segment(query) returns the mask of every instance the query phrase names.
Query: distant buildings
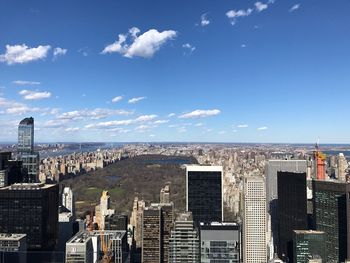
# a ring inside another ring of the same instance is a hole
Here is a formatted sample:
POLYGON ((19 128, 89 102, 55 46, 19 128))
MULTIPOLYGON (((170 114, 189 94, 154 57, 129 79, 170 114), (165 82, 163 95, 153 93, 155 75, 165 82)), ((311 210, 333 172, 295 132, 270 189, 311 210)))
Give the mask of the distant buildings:
POLYGON ((313 194, 314 218, 316 226, 316 230, 325 232, 325 237, 326 257, 325 262, 344 262, 350 255, 350 198, 349 200, 350 192, 350 184, 348 183, 332 180, 331 181, 313 180, 313 194))
POLYGON ((223 262, 230 263, 240 263, 241 237, 241 233, 239 224, 234 223, 212 223, 208 224, 200 224, 200 236, 201 258, 201 263, 223 262))
POLYGON ((286 261, 287 257, 290 263, 293 259, 293 230, 305 230, 308 228, 307 215, 307 206, 306 183, 306 173, 278 172, 278 195, 277 208, 278 230, 278 246, 277 251, 280 258, 286 261))
POLYGON ((0 262, 9 262, 26 263, 27 261, 27 253, 26 234, 6 234, 0 233, 0 262))
POLYGON ((201 222, 219 222, 223 221, 223 170, 221 166, 210 166, 188 165, 186 167, 186 210, 192 212, 193 220, 198 223, 201 222))
POLYGON ((187 212, 179 215, 174 224, 174 228, 172 229, 169 244, 169 263, 195 263, 200 262, 199 234, 197 229, 195 228, 191 213, 187 212))
POLYGON ((15 184, 0 189, 0 232, 5 233, 21 233, 27 235, 27 239, 28 249, 33 250, 52 250, 56 244, 58 232, 58 185, 32 184, 15 184))
POLYGON ((321 262, 326 262, 325 237, 324 232, 319 231, 307 230, 293 230, 293 254, 294 258, 293 263, 308 263, 310 259, 321 259, 321 262))
POLYGON ((243 203, 244 208, 243 213, 243 263, 247 263, 267 262, 267 245, 266 232, 267 228, 266 225, 266 200, 265 181, 263 177, 247 177, 244 182, 243 203))

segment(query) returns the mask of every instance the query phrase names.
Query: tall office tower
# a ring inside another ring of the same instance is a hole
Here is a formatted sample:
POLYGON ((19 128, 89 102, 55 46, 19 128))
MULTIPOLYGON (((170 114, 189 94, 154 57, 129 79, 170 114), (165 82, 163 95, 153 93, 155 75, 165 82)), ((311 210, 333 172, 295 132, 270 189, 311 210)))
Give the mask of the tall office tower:
POLYGON ((235 223, 212 223, 206 224, 202 223, 200 226, 200 235, 201 257, 201 263, 223 262, 230 263, 240 263, 240 255, 241 239, 240 226, 235 223))
POLYGON ((11 159, 12 153, 10 152, 0 152, 0 170, 2 170, 7 169, 8 165, 8 163, 11 159))
POLYGON ((278 197, 277 208, 278 230, 278 246, 277 250, 279 257, 283 260, 289 259, 288 262, 293 262, 293 230, 305 230, 308 228, 307 213, 306 179, 306 173, 278 172, 278 197))
POLYGON ((0 262, 6 263, 7 262, 27 263, 27 253, 26 234, 6 234, 0 233, 0 262))
POLYGON ((247 177, 244 182, 243 205, 244 205, 243 214, 243 263, 262 263, 267 261, 267 250, 266 233, 267 229, 266 222, 266 198, 265 181, 263 177, 247 177))
POLYGON ((131 214, 130 221, 130 223, 133 227, 133 233, 137 249, 138 248, 140 248, 142 244, 142 220, 143 212, 145 207, 145 203, 143 200, 139 200, 138 197, 135 197, 133 205, 133 210, 131 214))
POLYGON ((291 262, 298 263, 308 263, 310 258, 320 258, 324 260, 323 262, 327 262, 325 260, 325 237, 324 232, 320 231, 306 230, 293 230, 293 250, 294 260, 291 262))
POLYGON ((338 180, 345 182, 346 180, 346 170, 348 167, 347 161, 343 153, 339 153, 338 158, 338 170, 337 168, 338 174, 338 180))
POLYGON ((192 212, 193 218, 196 223, 203 222, 221 222, 223 219, 223 171, 222 166, 210 166, 188 165, 186 167, 186 210, 192 212))
POLYGON ((166 184, 164 188, 161 189, 160 194, 160 203, 170 203, 170 184, 166 184))
POLYGON ((0 170, 0 188, 3 187, 8 186, 8 171, 6 170, 0 170))
POLYGON ((148 207, 144 209, 143 214, 142 240, 142 263, 162 263, 162 244, 163 246, 162 239, 162 231, 163 227, 162 222, 162 212, 160 207, 148 207))
POLYGON ((59 200, 58 185, 32 184, 14 184, 0 189, 0 232, 7 233, 22 233, 27 234, 27 239, 28 249, 33 250, 51 250, 56 244, 58 228, 58 206, 59 200))
POLYGON ((316 226, 316 230, 325 232, 326 257, 325 262, 329 263, 336 262, 344 262, 347 257, 350 257, 350 210, 350 184, 334 180, 329 181, 317 180, 313 180, 313 196, 314 218, 316 226))
POLYGON ((269 224, 268 225, 269 232, 269 237, 272 236, 274 246, 278 246, 278 233, 277 208, 278 190, 277 185, 277 171, 288 172, 293 172, 302 173, 307 172, 307 160, 268 160, 266 167, 265 173, 266 179, 267 201, 268 219, 269 224))
POLYGON ((21 154, 25 153, 29 153, 29 154, 34 152, 34 120, 31 116, 30 118, 26 118, 20 121, 19 125, 18 126, 18 152, 21 154))
POLYGON ((18 126, 18 150, 19 158, 22 162, 22 165, 25 170, 28 178, 23 179, 27 182, 31 183, 35 183, 39 181, 39 161, 40 163, 39 153, 34 152, 34 120, 31 116, 30 118, 26 118, 21 121, 18 126))
POLYGON ((74 217, 75 213, 75 201, 73 192, 71 188, 69 187, 64 187, 62 195, 62 206, 63 206, 69 210, 72 214, 74 217))
POLYGON ((171 231, 171 235, 169 243, 169 263, 195 263, 200 262, 199 235, 198 230, 195 228, 191 212, 187 212, 179 215, 176 220, 174 226, 173 230, 171 231))
POLYGON ((128 216, 123 214, 124 215, 111 214, 113 215, 110 215, 106 216, 105 221, 105 229, 108 230, 113 230, 128 231, 128 216))

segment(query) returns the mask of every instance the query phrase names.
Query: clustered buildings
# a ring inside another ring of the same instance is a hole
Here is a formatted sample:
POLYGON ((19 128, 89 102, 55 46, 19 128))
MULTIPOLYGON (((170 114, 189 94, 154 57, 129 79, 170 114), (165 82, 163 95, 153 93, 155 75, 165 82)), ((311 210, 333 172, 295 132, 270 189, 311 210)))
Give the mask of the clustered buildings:
POLYGON ((34 151, 34 118, 25 118, 18 126, 18 152, 14 154, 9 152, 0 152, 0 258, 6 262, 112 262, 175 263, 186 262, 221 263, 310 262, 349 262, 350 256, 350 181, 346 157, 342 154, 333 155, 327 158, 317 147, 311 151, 298 149, 291 152, 260 145, 241 146, 207 145, 127 145, 121 149, 114 149, 85 153, 78 153, 39 160, 39 154, 34 151), (101 192, 100 204, 92 208, 85 218, 75 218, 75 197, 71 188, 58 185, 62 178, 98 169, 129 156, 154 153, 159 154, 194 156, 200 164, 185 166, 186 210, 177 212, 172 201, 171 183, 166 183, 159 193, 159 200, 145 200, 135 195, 130 217, 126 214, 117 214, 111 205, 108 190, 101 192))

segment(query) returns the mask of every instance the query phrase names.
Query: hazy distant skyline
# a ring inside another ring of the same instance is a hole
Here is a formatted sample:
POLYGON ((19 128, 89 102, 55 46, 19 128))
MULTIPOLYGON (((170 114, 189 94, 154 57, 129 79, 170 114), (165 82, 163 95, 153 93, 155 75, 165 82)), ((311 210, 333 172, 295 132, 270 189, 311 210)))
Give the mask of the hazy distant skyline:
POLYGON ((35 142, 76 141, 130 142, 135 141, 266 142, 313 143, 319 138, 322 143, 350 143, 349 125, 347 121, 347 105, 350 94, 350 2, 345 0, 336 1, 245 1, 216 1, 156 0, 148 1, 140 0, 68 1, 36 1, 0 0, 1 12, 0 22, 0 141, 16 141, 18 121, 32 115, 35 119, 35 142))

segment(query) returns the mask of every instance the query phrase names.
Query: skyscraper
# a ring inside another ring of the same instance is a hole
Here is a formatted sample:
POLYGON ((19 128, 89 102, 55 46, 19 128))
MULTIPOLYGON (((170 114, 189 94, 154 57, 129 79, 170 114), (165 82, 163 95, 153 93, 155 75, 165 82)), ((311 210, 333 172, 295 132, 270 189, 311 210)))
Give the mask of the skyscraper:
POLYGON ((202 223, 200 226, 200 236, 201 258, 201 263, 223 262, 230 263, 240 263, 241 234, 239 225, 235 223, 212 223, 206 224, 202 223))
POLYGON ((291 262, 298 263, 308 263, 310 258, 321 258, 326 263, 325 240, 324 232, 319 231, 307 230, 293 230, 293 254, 294 260, 291 262))
POLYGON ((26 118, 21 121, 18 126, 18 152, 19 158, 22 162, 22 165, 28 177, 24 179, 25 182, 34 183, 39 181, 39 163, 40 159, 38 154, 40 153, 34 152, 34 120, 31 116, 30 118, 26 118))
POLYGON ((243 263, 263 263, 267 262, 266 223, 266 198, 265 181, 263 177, 247 177, 244 182, 243 205, 244 205, 243 214, 243 263))
POLYGON ((223 219, 223 172, 221 166, 210 166, 188 165, 186 167, 186 210, 192 212, 194 222, 221 222, 223 219))
POLYGON ((0 189, 0 232, 5 233, 22 233, 27 234, 27 239, 28 249, 35 250, 51 250, 56 244, 58 228, 58 185, 32 184, 15 184, 0 189))
POLYGON ((316 226, 316 230, 325 232, 326 257, 325 262, 333 263, 334 262, 344 262, 346 258, 350 257, 350 219, 350 184, 334 180, 325 181, 319 180, 313 180, 313 195, 314 217, 316 226))
POLYGON ((307 164, 306 160, 268 160, 266 167, 265 173, 266 179, 267 203, 268 217, 268 231, 269 237, 273 237, 273 243, 276 247, 278 244, 278 232, 277 209, 278 190, 277 185, 277 172, 280 171, 284 172, 288 172, 307 173, 307 164))
POLYGON ((348 167, 347 161, 343 153, 339 153, 338 158, 338 162, 337 169, 338 175, 337 173, 338 180, 345 182, 346 180, 346 170, 348 167))
POLYGON ((144 209, 143 214, 142 240, 142 263, 161 263, 162 257, 162 231, 163 227, 161 218, 162 218, 161 207, 148 207, 144 209))
POLYGON ((278 229, 278 246, 277 251, 280 258, 284 261, 288 257, 290 263, 293 259, 293 230, 306 230, 308 226, 307 217, 307 207, 306 184, 306 173, 278 172, 278 196, 277 207, 278 229))
POLYGON ((171 236, 169 244, 169 263, 195 263, 200 262, 199 238, 199 234, 197 229, 195 228, 191 212, 186 212, 188 213, 183 213, 178 216, 175 222, 173 230, 171 232, 171 236))
POLYGON ((69 187, 64 187, 62 195, 62 205, 66 208, 71 212, 74 217, 75 214, 75 202, 73 192, 71 188, 69 187))
POLYGON ((34 120, 31 116, 30 118, 26 118, 20 121, 19 125, 18 126, 18 151, 21 155, 22 154, 28 153, 29 154, 33 153, 34 149, 34 120))

